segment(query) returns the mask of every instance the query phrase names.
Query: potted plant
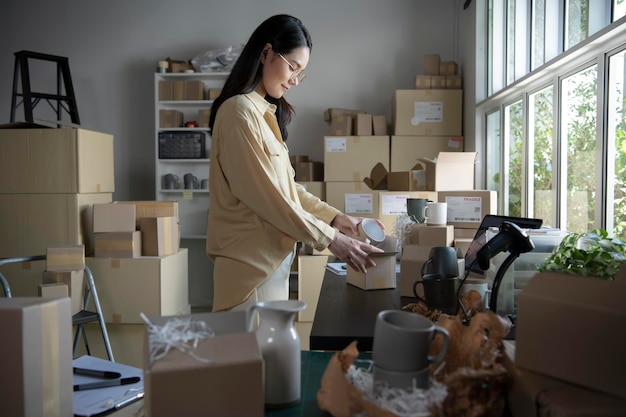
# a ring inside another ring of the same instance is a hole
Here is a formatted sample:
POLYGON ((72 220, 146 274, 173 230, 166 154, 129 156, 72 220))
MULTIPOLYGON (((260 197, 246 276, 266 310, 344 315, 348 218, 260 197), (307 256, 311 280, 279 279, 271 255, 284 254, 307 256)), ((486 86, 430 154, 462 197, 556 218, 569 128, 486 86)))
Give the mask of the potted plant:
POLYGON ((566 236, 538 268, 539 271, 551 271, 610 280, 614 279, 621 264, 626 263, 626 243, 617 237, 610 238, 607 231, 602 229, 596 229, 586 233, 572 233, 566 236))

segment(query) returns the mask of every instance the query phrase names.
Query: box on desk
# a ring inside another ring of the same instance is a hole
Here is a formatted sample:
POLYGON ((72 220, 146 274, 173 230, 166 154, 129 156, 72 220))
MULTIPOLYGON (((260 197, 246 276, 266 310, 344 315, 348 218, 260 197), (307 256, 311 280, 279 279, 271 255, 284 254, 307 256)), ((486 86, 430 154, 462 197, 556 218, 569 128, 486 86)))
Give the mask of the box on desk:
POLYGON ((31 124, 15 123, 0 127, 0 193, 30 194, 35 193, 102 193, 114 191, 114 176, 113 135, 77 128, 46 128, 42 126, 32 125, 33 128, 12 128, 31 124))
POLYGON ((163 257, 117 258, 86 258, 86 263, 93 273, 105 321, 109 323, 142 323, 140 312, 150 316, 163 315, 177 315, 188 307, 188 250, 184 247, 176 254, 163 257))
POLYGON ((396 258, 397 252, 371 253, 370 255, 377 265, 372 268, 368 268, 367 273, 363 273, 355 271, 351 268, 347 266, 346 282, 364 290, 383 289, 396 288, 396 258))
POLYGON ((0 319, 3 331, 3 338, 0 344, 0 366, 2 370, 2 389, 0 389, 0 400, 3 416, 35 416, 52 417, 73 415, 72 364, 72 326, 70 310, 70 302, 69 298, 49 299, 23 297, 25 298, 0 298, 0 319))
POLYGON ((626 265, 622 265, 614 281, 549 272, 538 272, 527 284, 518 297, 515 363, 517 367, 608 393, 626 400, 626 380, 623 373, 626 368, 626 339, 622 331, 626 317, 624 306, 624 295, 626 291, 626 265))
MULTIPOLYGON (((246 332, 247 312, 220 312, 214 313, 195 314, 187 317, 160 317, 150 318, 152 325, 161 327, 166 325, 170 319, 186 319, 203 322, 214 332, 215 336, 199 340, 197 347, 188 346, 189 352, 172 349, 163 357, 157 360, 150 358, 149 351, 151 344, 149 337, 150 325, 146 326, 144 343, 146 347, 144 368, 145 372, 146 413, 153 417, 212 415, 223 417, 256 416, 262 417, 264 413, 264 389, 263 360, 255 333, 246 332), (242 402, 242 395, 246 398, 242 402)), ((192 329, 186 329, 179 326, 179 333, 190 333, 192 329)))

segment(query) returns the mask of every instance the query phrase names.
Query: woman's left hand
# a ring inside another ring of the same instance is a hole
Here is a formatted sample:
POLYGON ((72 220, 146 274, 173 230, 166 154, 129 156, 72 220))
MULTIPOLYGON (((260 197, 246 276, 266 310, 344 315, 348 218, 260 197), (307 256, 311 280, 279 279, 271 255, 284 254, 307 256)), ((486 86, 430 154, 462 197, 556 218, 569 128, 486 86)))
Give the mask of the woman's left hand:
MULTIPOLYGON (((339 213, 333 220, 331 223, 331 226, 337 229, 341 232, 348 236, 355 237, 359 235, 358 226, 364 218, 358 217, 353 217, 344 213, 339 213)), ((384 225, 379 219, 375 219, 382 229, 386 229, 384 225)))

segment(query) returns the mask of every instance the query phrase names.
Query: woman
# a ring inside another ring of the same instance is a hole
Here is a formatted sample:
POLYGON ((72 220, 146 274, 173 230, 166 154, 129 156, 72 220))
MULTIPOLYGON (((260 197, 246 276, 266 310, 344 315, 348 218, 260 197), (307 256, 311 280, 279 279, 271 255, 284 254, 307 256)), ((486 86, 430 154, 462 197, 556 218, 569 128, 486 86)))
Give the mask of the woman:
POLYGON ((213 103, 209 125, 212 133, 210 176, 210 203, 207 238, 207 253, 214 262, 214 299, 213 310, 244 309, 260 301, 288 298, 288 279, 296 241, 309 244, 320 250, 326 248, 356 271, 363 271, 376 265, 367 252, 382 252, 378 248, 351 238, 346 235, 356 235, 360 219, 349 216, 321 201, 295 182, 286 144, 287 128, 294 111, 283 95, 303 81, 312 45, 310 35, 299 19, 286 15, 277 15, 266 20, 254 31, 227 79, 220 95, 213 103))

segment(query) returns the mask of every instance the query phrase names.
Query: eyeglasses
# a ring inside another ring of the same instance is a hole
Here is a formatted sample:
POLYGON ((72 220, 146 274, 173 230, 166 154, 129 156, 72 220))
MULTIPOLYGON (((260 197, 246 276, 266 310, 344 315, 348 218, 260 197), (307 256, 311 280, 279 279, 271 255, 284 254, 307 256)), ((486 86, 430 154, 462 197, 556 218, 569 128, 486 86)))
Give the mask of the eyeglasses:
POLYGON ((295 80, 299 83, 300 83, 306 78, 306 74, 300 70, 296 70, 292 64, 281 54, 277 53, 284 61, 288 66, 290 70, 292 73, 290 77, 290 79, 295 80))

